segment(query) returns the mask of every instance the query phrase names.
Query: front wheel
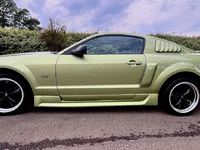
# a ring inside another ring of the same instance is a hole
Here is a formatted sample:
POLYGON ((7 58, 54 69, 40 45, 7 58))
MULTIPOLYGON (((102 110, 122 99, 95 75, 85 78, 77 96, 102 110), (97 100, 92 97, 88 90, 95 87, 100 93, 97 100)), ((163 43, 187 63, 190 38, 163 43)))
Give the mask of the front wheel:
POLYGON ((21 79, 16 76, 14 76, 10 74, 0 74, 0 113, 8 114, 16 112, 22 110, 24 110, 25 102, 25 98, 26 100, 28 96, 29 98, 28 89, 29 89, 24 83, 21 79))
POLYGON ((164 93, 164 101, 167 111, 168 111, 173 114, 178 115, 187 115, 193 112, 197 107, 199 103, 200 94, 200 90, 199 86, 194 80, 187 78, 182 78, 178 79, 169 84, 164 93))

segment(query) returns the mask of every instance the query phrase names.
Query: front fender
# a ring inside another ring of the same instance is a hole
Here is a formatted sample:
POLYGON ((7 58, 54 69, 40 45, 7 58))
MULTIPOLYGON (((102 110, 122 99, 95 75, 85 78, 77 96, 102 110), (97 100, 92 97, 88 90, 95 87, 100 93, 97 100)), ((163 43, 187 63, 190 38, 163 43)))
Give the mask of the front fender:
POLYGON ((29 69, 24 65, 21 65, 16 63, 11 65, 10 64, 8 65, 2 65, 1 64, 0 69, 8 69, 12 71, 14 71, 18 73, 26 79, 29 83, 33 91, 33 93, 35 92, 34 89, 38 86, 37 81, 29 69))

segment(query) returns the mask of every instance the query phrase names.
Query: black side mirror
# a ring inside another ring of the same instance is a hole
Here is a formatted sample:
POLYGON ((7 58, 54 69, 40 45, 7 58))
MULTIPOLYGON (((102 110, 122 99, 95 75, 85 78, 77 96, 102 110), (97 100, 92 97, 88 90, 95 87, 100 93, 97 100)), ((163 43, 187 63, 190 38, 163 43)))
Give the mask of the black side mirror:
POLYGON ((87 46, 85 45, 80 45, 79 47, 74 50, 72 50, 71 54, 79 57, 83 57, 84 53, 85 55, 87 51, 87 46))

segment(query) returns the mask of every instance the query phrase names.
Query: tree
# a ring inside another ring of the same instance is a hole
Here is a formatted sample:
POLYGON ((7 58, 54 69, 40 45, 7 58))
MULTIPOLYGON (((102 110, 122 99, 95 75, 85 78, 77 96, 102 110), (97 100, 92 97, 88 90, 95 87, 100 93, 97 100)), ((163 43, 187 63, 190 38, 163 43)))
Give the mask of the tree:
POLYGON ((2 28, 9 27, 12 21, 13 16, 15 13, 17 9, 17 7, 14 1, 12 0, 0 0, 0 26, 2 26, 2 28))
POLYGON ((30 30, 37 30, 40 28, 37 26, 41 23, 36 19, 31 17, 29 11, 26 9, 18 9, 15 14, 14 17, 14 18, 12 26, 17 27, 21 29, 26 29, 26 28, 30 30))
POLYGON ((24 21, 23 25, 29 29, 30 30, 40 30, 43 28, 37 26, 41 23, 36 19, 31 17, 30 18, 24 21))
POLYGON ((44 29, 43 34, 42 32, 41 40, 45 42, 50 51, 61 51, 63 49, 67 39, 66 28, 66 26, 61 24, 59 21, 60 20, 49 19, 50 23, 48 27, 46 28, 48 29, 44 29))
POLYGON ((37 30, 41 29, 41 28, 37 26, 40 24, 39 20, 35 18, 32 18, 28 10, 26 9, 17 8, 16 3, 12 0, 0 0, 0 26, 2 26, 2 28, 9 27, 17 27, 21 29, 37 30))

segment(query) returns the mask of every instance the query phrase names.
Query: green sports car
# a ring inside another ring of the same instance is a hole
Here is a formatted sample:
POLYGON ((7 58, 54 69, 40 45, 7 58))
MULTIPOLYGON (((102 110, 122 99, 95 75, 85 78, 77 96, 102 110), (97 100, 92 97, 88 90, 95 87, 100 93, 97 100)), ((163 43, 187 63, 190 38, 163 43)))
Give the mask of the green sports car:
POLYGON ((172 42, 154 37, 134 34, 116 33, 105 33, 91 36, 69 47, 58 53, 48 52, 27 53, 3 55, 0 58, 0 113, 12 113, 31 108, 32 106, 39 107, 89 107, 112 106, 158 105, 162 108, 171 113, 177 115, 184 115, 191 114, 198 106, 200 97, 200 53, 194 51, 185 47, 172 42))

